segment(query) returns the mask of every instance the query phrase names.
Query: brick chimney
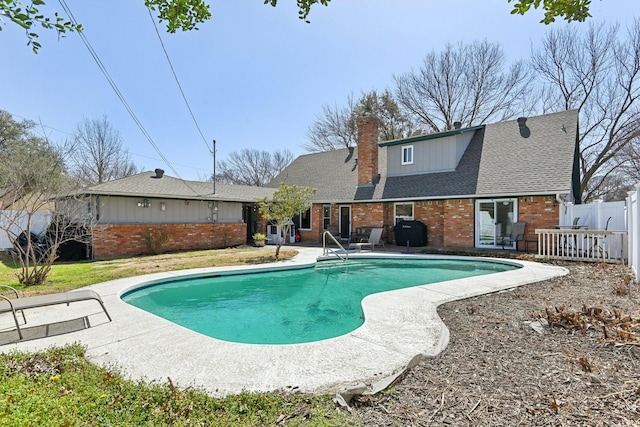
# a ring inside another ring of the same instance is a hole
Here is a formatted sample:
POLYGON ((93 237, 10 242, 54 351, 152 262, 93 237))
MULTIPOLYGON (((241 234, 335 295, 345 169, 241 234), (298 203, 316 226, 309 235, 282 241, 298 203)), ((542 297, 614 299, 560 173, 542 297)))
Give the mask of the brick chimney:
POLYGON ((365 116, 357 118, 357 135, 358 157, 357 161, 358 173, 358 186, 373 185, 374 181, 378 178, 378 136, 379 122, 377 118, 373 116, 365 116))

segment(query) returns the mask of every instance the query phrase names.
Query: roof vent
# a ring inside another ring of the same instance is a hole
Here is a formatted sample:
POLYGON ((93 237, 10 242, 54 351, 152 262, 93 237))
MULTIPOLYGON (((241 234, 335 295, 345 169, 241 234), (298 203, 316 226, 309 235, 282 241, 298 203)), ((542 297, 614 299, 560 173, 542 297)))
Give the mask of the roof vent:
POLYGON ((152 178, 156 178, 157 179, 162 178, 164 174, 164 170, 159 168, 157 168, 153 171, 155 172, 155 176, 152 176, 152 178))
POLYGON ((453 123, 454 129, 458 130, 456 129, 461 129, 462 125, 463 124, 459 121, 456 121, 453 123))
POLYGON ((517 120, 521 137, 525 138, 529 138, 531 134, 531 131, 526 124, 527 118, 525 117, 519 117, 517 120))

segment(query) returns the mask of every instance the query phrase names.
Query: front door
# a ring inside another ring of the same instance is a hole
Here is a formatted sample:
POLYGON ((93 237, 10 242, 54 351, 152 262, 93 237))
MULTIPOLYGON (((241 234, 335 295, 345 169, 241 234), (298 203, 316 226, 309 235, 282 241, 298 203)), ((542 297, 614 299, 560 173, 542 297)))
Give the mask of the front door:
POLYGON ((348 205, 340 206, 340 214, 339 223, 340 237, 343 239, 348 239, 350 235, 351 229, 351 207, 348 205))
POLYGON ((489 200, 478 200, 476 203, 476 247, 497 247, 501 241, 503 236, 508 236, 510 235, 513 222, 516 222, 517 215, 516 208, 516 199, 493 199, 489 200))

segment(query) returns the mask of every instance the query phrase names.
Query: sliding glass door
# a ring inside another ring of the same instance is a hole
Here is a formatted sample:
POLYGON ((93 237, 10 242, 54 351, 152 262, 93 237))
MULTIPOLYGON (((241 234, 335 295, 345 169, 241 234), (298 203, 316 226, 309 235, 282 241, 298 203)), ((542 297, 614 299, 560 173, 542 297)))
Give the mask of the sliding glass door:
POLYGON ((476 247, 492 248, 500 245, 503 236, 510 236, 512 225, 516 221, 517 215, 517 199, 489 199, 476 201, 476 247))

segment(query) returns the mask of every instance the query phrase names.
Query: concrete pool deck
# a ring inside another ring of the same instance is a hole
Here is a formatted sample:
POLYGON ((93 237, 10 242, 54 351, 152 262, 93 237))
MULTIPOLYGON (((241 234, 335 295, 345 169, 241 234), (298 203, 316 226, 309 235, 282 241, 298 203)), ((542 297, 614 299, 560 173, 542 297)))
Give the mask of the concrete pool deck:
MULTIPOLYGON (((296 247, 299 253, 294 259, 267 265, 211 268, 159 273, 101 283, 89 287, 100 294, 113 320, 109 323, 98 302, 90 301, 28 310, 26 314, 28 323, 25 327, 63 321, 83 325, 77 331, 33 340, 18 341, 11 315, 0 316, 0 332, 5 338, 0 343, 0 352, 43 350, 51 346, 79 342, 87 347, 86 357, 93 363, 116 369, 128 378, 166 382, 168 377, 179 387, 194 386, 205 390, 216 397, 246 391, 298 390, 305 392, 340 392, 360 384, 368 385, 403 371, 413 360, 438 354, 446 347, 449 339, 448 330, 437 314, 436 308, 443 303, 482 294, 500 291, 568 274, 568 270, 555 266, 518 260, 499 260, 524 266, 516 270, 386 292, 368 296, 362 302, 366 320, 361 327, 344 336, 311 343, 287 345, 255 345, 227 342, 204 336, 127 304, 119 298, 122 294, 145 283, 205 273, 244 270, 257 270, 275 266, 300 266, 313 264, 322 254, 322 248, 296 247), (12 333, 16 336, 7 342, 6 337, 12 333)), ((361 256, 417 256, 403 254, 363 252, 361 256)), ((424 258, 461 258, 435 255, 419 255, 424 258)))

